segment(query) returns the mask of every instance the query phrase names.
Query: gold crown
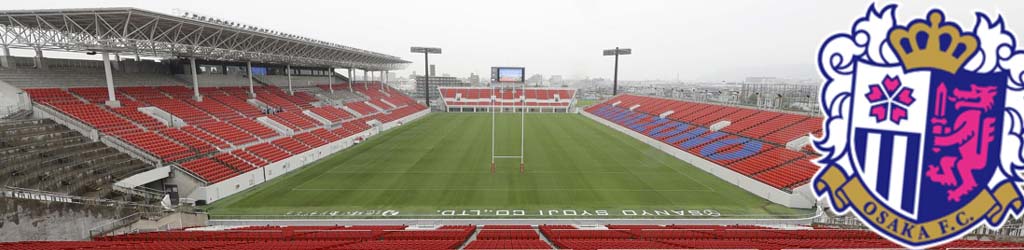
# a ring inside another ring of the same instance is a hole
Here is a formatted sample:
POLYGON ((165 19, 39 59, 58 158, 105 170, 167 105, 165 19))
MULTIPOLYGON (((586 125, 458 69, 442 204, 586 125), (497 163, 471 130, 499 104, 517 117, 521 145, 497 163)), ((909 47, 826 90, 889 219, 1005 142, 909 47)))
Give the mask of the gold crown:
POLYGON ((976 51, 978 44, 978 40, 974 35, 962 33, 959 27, 944 23, 944 14, 940 11, 934 10, 929 13, 927 23, 922 20, 915 20, 909 28, 897 27, 889 31, 889 41, 903 64, 904 70, 910 70, 922 68, 929 68, 941 70, 955 74, 959 69, 976 51))

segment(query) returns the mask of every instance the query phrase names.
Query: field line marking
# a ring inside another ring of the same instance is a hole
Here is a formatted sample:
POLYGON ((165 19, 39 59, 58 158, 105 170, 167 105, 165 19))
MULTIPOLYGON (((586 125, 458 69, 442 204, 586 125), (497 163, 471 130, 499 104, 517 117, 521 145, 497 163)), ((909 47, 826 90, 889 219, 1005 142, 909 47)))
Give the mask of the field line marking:
POLYGON ((631 192, 657 192, 661 191, 668 192, 713 192, 712 190, 702 189, 618 189, 596 188, 545 188, 523 189, 493 188, 293 188, 292 191, 608 191, 631 192))
MULTIPOLYGON (((294 186, 300 187, 326 176, 335 173, 334 169, 345 169, 338 172, 351 174, 353 173, 366 174, 374 174, 373 169, 364 164, 362 168, 357 168, 344 164, 338 164, 324 171, 319 174, 300 183, 294 186)), ((424 133, 419 133, 419 130, 410 127, 409 124, 422 123, 429 119, 429 115, 413 121, 413 123, 408 123, 404 126, 388 130, 369 138, 379 140, 383 138, 388 139, 384 135, 394 136, 395 133, 412 133, 416 135, 416 138, 420 138, 419 135, 424 133)), ((373 151, 385 151, 391 154, 405 145, 398 143, 380 143, 372 146, 376 149, 373 151), (384 147, 379 149, 376 147, 384 147)), ((356 144, 323 159, 333 159, 339 157, 345 151, 349 151, 358 146, 366 146, 366 140, 364 143, 356 144)), ((345 163, 361 155, 354 155, 341 163, 345 163)), ((381 159, 373 159, 374 163, 381 159)))
MULTIPOLYGON (((485 170, 486 171, 374 171, 370 172, 356 171, 329 171, 324 173, 335 174, 411 174, 484 174, 489 175, 493 174, 485 170)), ((631 172, 623 171, 596 171, 592 172, 588 171, 555 171, 536 170, 528 172, 531 174, 628 174, 631 172)), ((514 174, 519 175, 516 171, 514 174)), ((657 173, 649 173, 652 174, 659 174, 657 173)))
MULTIPOLYGON (((625 132, 618 131, 614 131, 615 132, 638 143, 639 147, 650 148, 656 149, 657 153, 664 154, 668 155, 676 161, 684 162, 692 167, 702 171, 697 167, 690 163, 671 155, 671 154, 651 145, 648 144, 639 138, 636 138, 625 132)), ((657 158, 656 161, 663 164, 664 166, 685 177, 697 183, 711 191, 716 192, 716 190, 701 181, 694 178, 687 173, 681 171, 671 166, 674 164, 667 164, 663 159, 656 157, 652 158, 657 158)), ((646 156, 643 150, 634 146, 630 147, 638 151, 642 154, 646 156)), ((606 125, 589 119, 587 119, 599 125, 606 125)), ((621 144, 629 144, 624 141, 620 139, 620 142, 624 142, 621 144)), ((616 130, 609 126, 604 126, 609 129, 616 130)), ((616 124, 618 126, 628 129, 624 126, 616 124)))

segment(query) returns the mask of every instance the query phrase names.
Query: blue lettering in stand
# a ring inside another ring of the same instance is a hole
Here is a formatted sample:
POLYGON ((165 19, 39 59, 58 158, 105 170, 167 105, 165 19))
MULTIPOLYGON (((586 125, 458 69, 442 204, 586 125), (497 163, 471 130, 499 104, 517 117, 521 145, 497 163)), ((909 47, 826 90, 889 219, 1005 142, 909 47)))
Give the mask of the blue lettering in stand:
POLYGON ((677 133, 685 131, 689 126, 689 125, 682 123, 674 121, 669 120, 668 123, 654 129, 646 134, 650 136, 655 138, 669 135, 673 135, 676 133, 667 134, 662 132, 670 132, 677 127, 683 127, 677 133))
POLYGON ((719 138, 724 136, 727 134, 720 132, 713 132, 700 137, 696 137, 684 142, 680 143, 679 147, 683 149, 689 149, 701 145, 719 138))
POLYGON ((726 161, 746 158, 760 151, 763 146, 762 142, 756 140, 752 140, 744 138, 732 138, 719 141, 706 146, 701 149, 700 154, 709 159, 713 160, 726 161), (738 150, 729 152, 717 153, 719 150, 735 145, 740 145, 738 150))
POLYGON ((650 116, 642 113, 638 113, 640 114, 629 119, 622 123, 624 126, 628 127, 632 124, 640 121, 641 120, 646 118, 650 116))
POLYGON ((669 120, 664 118, 656 117, 656 118, 649 122, 636 125, 629 127, 632 129, 636 131, 643 131, 649 128, 663 124, 668 122, 669 120))
POLYGON ((665 142, 669 144, 674 144, 678 142, 683 140, 687 140, 698 136, 704 133, 709 130, 706 128, 701 127, 697 127, 689 131, 673 137, 666 139, 665 142))

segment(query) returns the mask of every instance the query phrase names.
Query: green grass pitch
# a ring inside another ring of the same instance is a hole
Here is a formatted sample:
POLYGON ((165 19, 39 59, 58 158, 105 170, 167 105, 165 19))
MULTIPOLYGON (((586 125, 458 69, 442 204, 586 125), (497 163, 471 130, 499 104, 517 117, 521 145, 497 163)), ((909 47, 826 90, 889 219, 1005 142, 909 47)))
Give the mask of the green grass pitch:
MULTIPOLYGON (((606 211, 607 217, 646 216, 661 210, 697 210, 701 216, 716 213, 723 217, 776 217, 805 215, 811 211, 785 208, 758 197, 635 139, 577 114, 527 114, 526 119, 525 173, 519 173, 519 159, 498 159, 495 174, 490 169, 492 116, 488 113, 433 113, 419 120, 386 132, 365 142, 252 189, 216 202, 206 208, 215 217, 227 218, 240 215, 299 216, 334 211, 335 215, 358 211, 395 210, 402 216, 420 217, 445 216, 518 216, 522 217, 599 216, 597 211, 606 211)), ((498 114, 496 126, 497 155, 518 155, 520 148, 520 114, 498 114)))

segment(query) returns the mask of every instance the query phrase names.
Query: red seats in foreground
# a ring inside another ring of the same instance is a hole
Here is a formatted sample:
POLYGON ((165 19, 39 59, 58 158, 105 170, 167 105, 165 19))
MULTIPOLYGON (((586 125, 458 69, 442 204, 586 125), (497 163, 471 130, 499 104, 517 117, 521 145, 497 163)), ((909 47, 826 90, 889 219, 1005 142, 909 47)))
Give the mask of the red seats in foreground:
MULTIPOLYGON (((444 226, 430 230, 408 229, 404 226, 253 226, 224 230, 198 231, 176 230, 160 232, 148 232, 96 238, 92 241, 45 242, 22 242, 0 243, 0 249, 48 250, 53 249, 75 250, 96 249, 237 249, 244 250, 289 249, 297 250, 314 249, 456 249, 463 246, 467 249, 553 249, 531 226, 444 226), (469 238, 475 231, 478 235, 473 241, 469 238)), ((606 229, 579 229, 570 225, 540 225, 539 229, 555 248, 580 250, 603 249, 852 249, 899 249, 900 247, 866 230, 813 228, 781 230, 768 227, 746 225, 608 225, 606 229)), ((965 240, 958 240, 936 248, 939 249, 1021 249, 1024 243, 965 240)))

